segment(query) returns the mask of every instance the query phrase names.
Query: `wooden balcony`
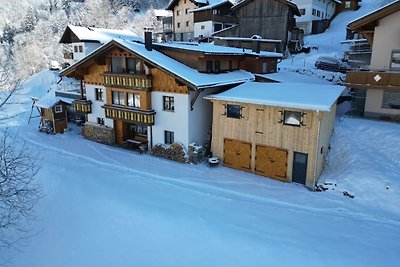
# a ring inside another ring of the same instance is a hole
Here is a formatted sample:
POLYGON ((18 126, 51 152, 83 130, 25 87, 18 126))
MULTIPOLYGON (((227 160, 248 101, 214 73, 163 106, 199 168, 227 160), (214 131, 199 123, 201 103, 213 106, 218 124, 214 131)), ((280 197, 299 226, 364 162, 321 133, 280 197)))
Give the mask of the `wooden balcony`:
POLYGON ((107 87, 121 88, 134 89, 150 90, 152 86, 152 81, 151 76, 147 75, 141 75, 117 73, 104 73, 102 74, 104 81, 104 85, 107 87))
POLYGON ((77 113, 90 114, 92 112, 91 108, 92 102, 89 100, 74 100, 73 103, 74 108, 77 113))
POLYGON ((104 105, 103 107, 105 110, 105 114, 107 118, 115 120, 121 120, 132 123, 138 123, 151 126, 152 125, 154 125, 155 119, 155 114, 154 110, 141 110, 134 108, 128 108, 124 106, 110 105, 104 105))
POLYGON ((400 71, 390 70, 360 70, 358 71, 347 71, 345 86, 352 88, 367 89, 388 90, 393 90, 400 91, 400 71))

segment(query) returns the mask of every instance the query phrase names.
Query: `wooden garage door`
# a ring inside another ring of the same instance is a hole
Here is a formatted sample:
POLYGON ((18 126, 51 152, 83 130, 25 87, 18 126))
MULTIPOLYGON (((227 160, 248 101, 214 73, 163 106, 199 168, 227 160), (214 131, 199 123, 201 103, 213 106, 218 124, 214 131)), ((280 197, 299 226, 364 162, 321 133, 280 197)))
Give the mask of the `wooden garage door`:
POLYGON ((242 170, 250 170, 251 166, 251 144, 246 142, 238 141, 240 140, 224 139, 224 165, 234 168, 242 170))
POLYGON ((256 148, 255 173, 284 181, 287 181, 286 175, 287 173, 287 161, 288 151, 280 148, 268 146, 257 145, 256 148))

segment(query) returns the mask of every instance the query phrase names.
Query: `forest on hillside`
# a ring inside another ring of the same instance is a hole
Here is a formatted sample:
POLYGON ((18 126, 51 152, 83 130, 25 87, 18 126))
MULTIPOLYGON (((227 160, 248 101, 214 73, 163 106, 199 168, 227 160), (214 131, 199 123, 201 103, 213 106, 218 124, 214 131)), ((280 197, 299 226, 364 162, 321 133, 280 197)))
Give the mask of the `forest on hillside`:
POLYGON ((9 72, 14 74, 14 79, 24 79, 46 67, 51 60, 63 61, 63 53, 67 51, 70 47, 59 44, 60 37, 68 24, 86 27, 90 26, 114 29, 129 29, 142 36, 143 27, 151 27, 156 30, 162 27, 155 17, 154 9, 164 8, 170 0, 24 0, 16 1, 0 0, 1 13, 0 24, 0 64, 13 69, 9 72))

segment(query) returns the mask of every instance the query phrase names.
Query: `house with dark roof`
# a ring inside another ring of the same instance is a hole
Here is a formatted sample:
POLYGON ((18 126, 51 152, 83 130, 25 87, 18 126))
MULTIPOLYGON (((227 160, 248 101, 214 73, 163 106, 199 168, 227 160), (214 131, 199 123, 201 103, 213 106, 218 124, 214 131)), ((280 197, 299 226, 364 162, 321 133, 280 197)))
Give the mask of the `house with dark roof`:
POLYGON ((346 85, 353 90, 354 97, 353 102, 354 108, 357 108, 360 113, 367 117, 400 120, 400 1, 397 0, 362 17, 349 23, 347 26, 349 30, 362 34, 368 41, 372 48, 372 54, 369 68, 356 70, 347 72, 346 85))

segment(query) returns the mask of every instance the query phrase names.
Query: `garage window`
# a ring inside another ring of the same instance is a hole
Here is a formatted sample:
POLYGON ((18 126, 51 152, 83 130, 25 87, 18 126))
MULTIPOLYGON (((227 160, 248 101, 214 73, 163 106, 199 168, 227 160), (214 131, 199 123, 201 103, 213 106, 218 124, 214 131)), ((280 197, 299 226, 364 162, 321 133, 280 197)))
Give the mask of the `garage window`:
POLYGON ((230 104, 226 105, 226 113, 227 117, 232 118, 240 119, 241 117, 241 106, 239 105, 228 105, 230 104))
POLYGON ((300 126, 301 124, 301 120, 302 114, 301 112, 291 111, 286 111, 285 109, 284 113, 284 117, 283 124, 285 125, 300 126))

